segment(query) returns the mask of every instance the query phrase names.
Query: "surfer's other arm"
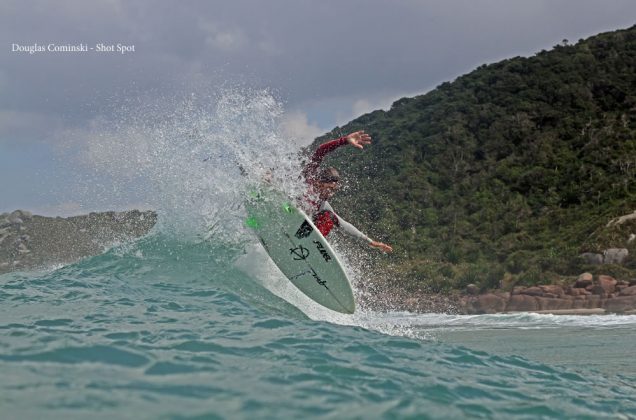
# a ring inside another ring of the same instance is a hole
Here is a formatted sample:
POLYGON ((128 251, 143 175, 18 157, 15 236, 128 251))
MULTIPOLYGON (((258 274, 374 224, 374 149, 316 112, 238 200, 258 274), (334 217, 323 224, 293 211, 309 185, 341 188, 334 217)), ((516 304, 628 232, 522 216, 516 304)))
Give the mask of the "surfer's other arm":
POLYGON ((335 215, 339 218, 339 227, 344 231, 351 236, 361 239, 368 243, 368 245, 372 247, 388 253, 392 252, 393 250, 391 246, 378 241, 373 240, 366 235, 361 232, 354 226, 339 216, 335 215))
POLYGON ((373 240, 350 223, 337 214, 335 212, 329 203, 325 201, 322 206, 320 211, 314 219, 314 222, 320 231, 326 237, 335 225, 337 227, 348 235, 361 241, 365 242, 372 247, 388 253, 393 251, 391 246, 378 241, 373 240))

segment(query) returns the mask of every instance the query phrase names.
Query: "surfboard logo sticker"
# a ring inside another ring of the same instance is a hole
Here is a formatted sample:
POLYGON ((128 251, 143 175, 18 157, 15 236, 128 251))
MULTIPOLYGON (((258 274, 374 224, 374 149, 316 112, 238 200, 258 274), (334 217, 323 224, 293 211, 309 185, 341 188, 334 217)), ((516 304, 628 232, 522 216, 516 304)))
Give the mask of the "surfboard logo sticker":
POLYGON ((307 220, 305 220, 301 225, 299 229, 297 230, 295 234, 296 238, 301 239, 308 237, 313 231, 313 227, 311 226, 307 220))
POLYGON ((293 259, 296 261, 305 260, 309 255, 309 250, 301 245, 297 246, 299 247, 294 248, 290 248, 290 254, 293 255, 293 259))

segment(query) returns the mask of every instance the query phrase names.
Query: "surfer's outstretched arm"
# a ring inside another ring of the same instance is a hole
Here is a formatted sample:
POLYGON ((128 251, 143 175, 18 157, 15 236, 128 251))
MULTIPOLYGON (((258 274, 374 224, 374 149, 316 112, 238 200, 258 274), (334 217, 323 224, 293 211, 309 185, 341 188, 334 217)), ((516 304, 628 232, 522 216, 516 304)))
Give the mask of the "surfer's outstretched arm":
POLYGON ((379 249, 384 252, 392 252, 392 247, 388 245, 381 242, 375 241, 363 233, 359 230, 353 225, 334 212, 332 208, 327 201, 323 205, 323 209, 331 213, 337 219, 339 228, 348 235, 358 239, 365 242, 370 246, 379 249))
POLYGON ((326 156, 328 154, 340 147, 348 144, 356 148, 361 149, 366 145, 371 144, 371 136, 363 130, 354 132, 334 140, 331 140, 320 145, 312 156, 309 162, 302 171, 304 178, 312 182, 315 179, 318 173, 318 168, 326 156))
POLYGON ((388 245, 381 242, 375 241, 368 237, 368 236, 361 232, 354 226, 339 216, 337 216, 339 221, 339 227, 344 231, 351 236, 358 238, 367 242, 369 246, 379 249, 384 252, 392 252, 392 247, 388 245))

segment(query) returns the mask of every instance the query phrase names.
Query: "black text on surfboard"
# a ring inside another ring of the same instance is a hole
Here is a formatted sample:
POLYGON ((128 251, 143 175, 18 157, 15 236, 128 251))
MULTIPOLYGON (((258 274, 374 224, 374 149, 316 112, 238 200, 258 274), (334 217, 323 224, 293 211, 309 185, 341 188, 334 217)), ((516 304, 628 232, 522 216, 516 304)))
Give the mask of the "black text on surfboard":
POLYGON ((320 241, 313 241, 316 246, 317 250, 318 250, 325 261, 326 262, 332 261, 331 260, 332 258, 331 257, 323 245, 320 241))
POLYGON ((310 270, 307 270, 293 276, 289 276, 290 280, 294 280, 305 275, 306 274, 311 274, 314 279, 316 283, 324 287, 328 290, 330 289, 327 285, 327 281, 321 279, 314 269, 310 267, 310 270))
POLYGON ((326 289, 330 289, 329 288, 327 285, 327 281, 320 278, 313 268, 310 270, 312 271, 312 275, 318 284, 325 287, 326 289))

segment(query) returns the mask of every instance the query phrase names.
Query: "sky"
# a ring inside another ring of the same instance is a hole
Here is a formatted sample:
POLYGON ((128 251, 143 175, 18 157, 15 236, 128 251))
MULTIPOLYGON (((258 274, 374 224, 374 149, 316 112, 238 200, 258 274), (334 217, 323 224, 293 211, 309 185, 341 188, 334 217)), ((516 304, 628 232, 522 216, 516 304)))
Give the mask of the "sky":
POLYGON ((0 8, 0 213, 22 208, 40 214, 63 216, 91 211, 145 206, 144 197, 131 192, 98 199, 90 194, 90 182, 77 183, 78 178, 95 179, 100 186, 109 182, 107 176, 90 174, 91 160, 80 161, 92 150, 109 147, 107 139, 113 130, 100 128, 121 122, 123 110, 143 108, 144 118, 133 118, 139 125, 152 125, 151 111, 157 108, 157 119, 173 98, 186 98, 191 94, 199 94, 198 103, 228 91, 268 92, 282 108, 279 117, 283 136, 288 136, 292 144, 307 144, 310 140, 369 111, 387 108, 400 97, 420 95, 481 65, 516 56, 529 56, 567 40, 572 43, 597 33, 630 27, 636 23, 636 2, 632 0, 393 0, 234 0, 230 1, 68 0, 52 1, 2 0, 0 8), (55 51, 28 53, 28 49, 51 45, 85 45, 88 51, 72 53, 55 51), (129 48, 125 55, 117 51, 117 43, 129 48), (100 44, 113 47, 115 51, 98 51, 100 44))

